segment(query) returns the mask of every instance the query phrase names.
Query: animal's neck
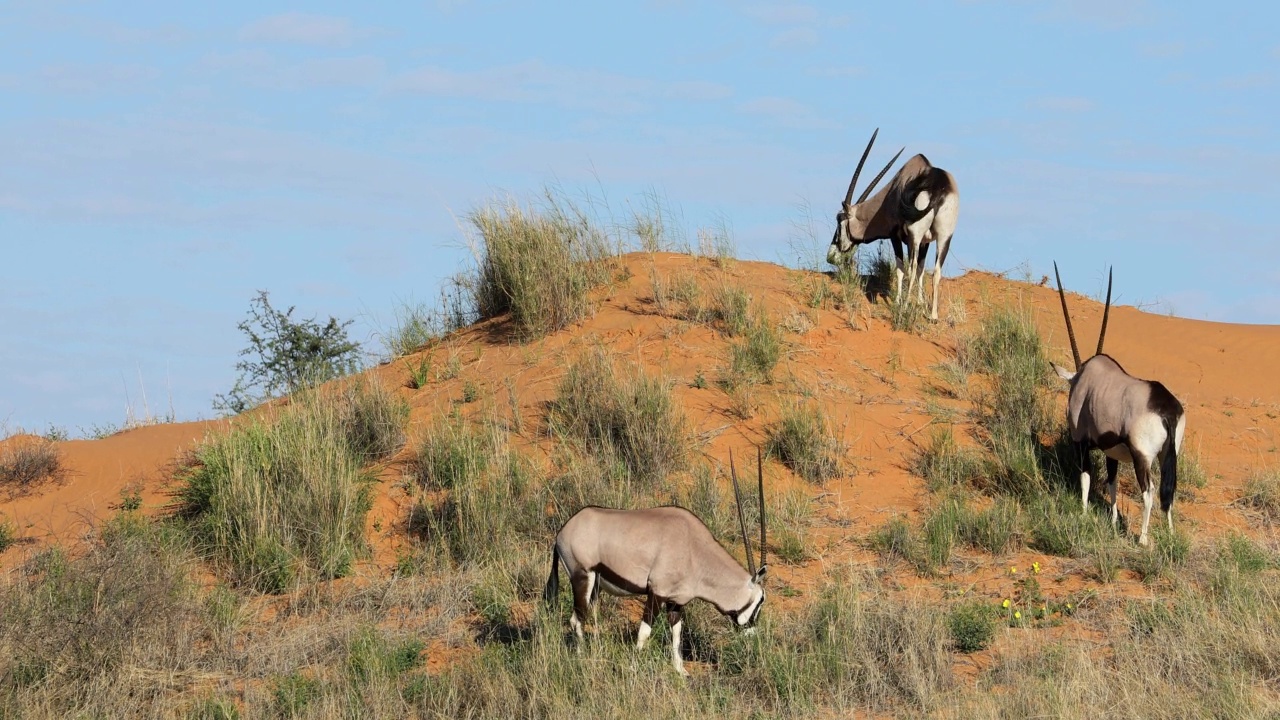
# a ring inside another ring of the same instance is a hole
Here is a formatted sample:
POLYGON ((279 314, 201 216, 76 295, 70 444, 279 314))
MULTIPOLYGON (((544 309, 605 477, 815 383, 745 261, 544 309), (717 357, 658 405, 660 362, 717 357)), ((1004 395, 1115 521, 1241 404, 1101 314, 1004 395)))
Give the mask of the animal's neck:
POLYGON ((894 230, 891 215, 883 210, 889 192, 890 186, 886 186, 855 207, 855 216, 858 222, 866 228, 863 235, 863 241, 869 241, 887 238, 891 238, 894 230))
POLYGON ((701 599, 714 605, 721 613, 728 614, 739 610, 750 601, 750 585, 744 578, 734 578, 729 580, 715 581, 708 581, 703 588, 701 599))

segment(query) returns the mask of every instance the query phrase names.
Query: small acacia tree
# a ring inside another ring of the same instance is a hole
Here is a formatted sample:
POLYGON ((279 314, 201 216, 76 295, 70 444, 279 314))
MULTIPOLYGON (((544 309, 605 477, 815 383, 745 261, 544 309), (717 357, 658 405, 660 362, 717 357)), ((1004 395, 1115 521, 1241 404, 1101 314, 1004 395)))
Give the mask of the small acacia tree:
POLYGON ((219 394, 213 401, 214 410, 237 414, 265 400, 357 371, 360 366, 360 344, 347 338, 347 329, 352 320, 341 322, 331 316, 323 326, 314 319, 293 320, 294 306, 282 312, 271 305, 268 291, 260 291, 252 301, 248 317, 237 326, 249 338, 249 346, 240 351, 241 360, 235 365, 240 374, 233 388, 226 394, 219 394))

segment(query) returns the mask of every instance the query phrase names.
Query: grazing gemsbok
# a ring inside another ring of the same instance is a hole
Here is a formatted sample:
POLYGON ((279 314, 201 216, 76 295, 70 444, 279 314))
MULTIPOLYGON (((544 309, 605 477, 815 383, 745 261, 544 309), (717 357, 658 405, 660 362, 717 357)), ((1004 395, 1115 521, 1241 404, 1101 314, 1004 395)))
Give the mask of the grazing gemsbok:
POLYGON ((850 204, 861 171, 878 133, 878 128, 873 134, 855 170, 840 211, 836 215, 837 225, 827 258, 832 265, 848 260, 855 245, 886 239, 891 241, 897 263, 895 278, 895 298, 901 298, 904 273, 908 276, 908 297, 915 288, 919 301, 923 304, 923 273, 929 242, 937 242, 930 319, 937 320, 941 269, 947 255, 958 217, 959 200, 957 183, 949 172, 933 166, 923 154, 917 154, 908 159, 884 189, 874 195, 869 194, 906 148, 898 152, 864 190, 856 203, 850 204), (908 248, 907 262, 904 266, 903 244, 908 248))
POLYGON ((554 604, 559 589, 559 563, 564 563, 572 587, 574 606, 570 623, 581 644, 588 607, 594 613, 601 588, 613 595, 647 595, 636 644, 638 650, 645 646, 658 611, 665 608, 672 635, 672 661, 676 672, 687 676, 680 651, 683 607, 696 598, 709 602, 739 628, 753 628, 766 597, 761 582, 765 572, 765 525, 762 469, 758 470, 760 509, 760 567, 755 566, 747 536, 741 495, 731 454, 730 467, 749 570, 745 570, 716 540, 701 520, 684 508, 670 506, 630 511, 588 506, 573 515, 558 532, 552 549, 551 570, 544 592, 544 602, 554 604))
POLYGON ((1086 361, 1081 362, 1056 262, 1055 275, 1076 369, 1074 373, 1053 363, 1057 375, 1069 381, 1067 417, 1069 431, 1078 454, 1083 509, 1087 514, 1090 483, 1089 449, 1097 446, 1106 456, 1107 481, 1113 527, 1117 521, 1117 471, 1120 460, 1133 464, 1144 507, 1139 543, 1144 546, 1149 544, 1149 521, 1156 490, 1150 479, 1152 464, 1159 459, 1161 478, 1159 491, 1162 508, 1172 531, 1172 507, 1177 487, 1177 458, 1183 441, 1185 417, 1182 405, 1162 383, 1132 377, 1110 356, 1102 354, 1111 297, 1111 272, 1109 276, 1106 301, 1096 353, 1086 361))

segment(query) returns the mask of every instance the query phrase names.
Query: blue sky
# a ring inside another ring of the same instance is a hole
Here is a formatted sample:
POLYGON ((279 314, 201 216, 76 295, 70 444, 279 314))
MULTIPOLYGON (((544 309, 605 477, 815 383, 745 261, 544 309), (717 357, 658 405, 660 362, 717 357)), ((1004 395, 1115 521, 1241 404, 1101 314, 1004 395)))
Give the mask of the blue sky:
POLYGON ((1038 279, 1057 258, 1071 288, 1097 294, 1109 262, 1116 266, 1118 300, 1196 318, 1255 323, 1280 323, 1280 239, 1270 214, 1280 190, 1280 140, 1277 136, 1280 10, 1276 6, 1096 0, 895 3, 529 2, 311 3, 73 3, 0 1, 0 423, 10 428, 83 427, 124 421, 127 406, 186 419, 211 416, 210 399, 231 386, 242 338, 236 328, 257 288, 304 314, 356 319, 353 332, 367 342, 403 301, 429 301, 464 260, 459 217, 494 195, 533 196, 546 182, 602 197, 617 216, 654 191, 678 210, 686 228, 727 223, 740 256, 796 263, 792 240, 809 215, 821 244, 870 130, 882 128, 872 167, 903 145, 954 172, 962 193, 960 219, 947 270, 1027 268, 1038 279))

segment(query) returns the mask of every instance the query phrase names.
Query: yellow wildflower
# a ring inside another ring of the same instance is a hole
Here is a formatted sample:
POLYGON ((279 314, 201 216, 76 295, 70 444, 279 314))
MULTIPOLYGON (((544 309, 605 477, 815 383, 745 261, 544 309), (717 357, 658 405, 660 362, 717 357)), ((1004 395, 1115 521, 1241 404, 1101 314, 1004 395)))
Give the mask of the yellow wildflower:
POLYGON ((1011 603, 1009 599, 1004 599, 1002 605, 1003 608, 1007 609, 1009 608, 1011 603))
POLYGON ((1016 574, 1017 572, 1017 567, 1012 565, 1009 569, 1010 574, 1016 574))
POLYGON ((1021 619, 1021 615, 1020 611, 1015 611, 1014 615, 1015 619, 1021 619))
POLYGON ((1040 565, 1037 561, 1032 564, 1033 573, 1038 574, 1040 571, 1040 565))

